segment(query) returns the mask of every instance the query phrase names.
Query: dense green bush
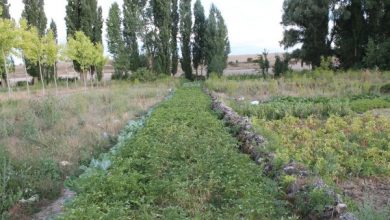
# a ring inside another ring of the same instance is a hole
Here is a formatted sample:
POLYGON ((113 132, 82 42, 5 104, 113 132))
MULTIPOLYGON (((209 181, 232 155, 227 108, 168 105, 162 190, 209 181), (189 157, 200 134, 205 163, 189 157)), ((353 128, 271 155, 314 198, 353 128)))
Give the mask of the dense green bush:
POLYGON ((381 85, 380 92, 383 94, 390 94, 390 83, 386 84, 382 86, 381 85))
POLYGON ((124 146, 113 159, 112 164, 107 171, 97 170, 74 182, 78 195, 74 201, 67 209, 62 219, 90 219, 94 218, 107 219, 256 219, 278 219, 285 213, 284 202, 278 200, 277 188, 275 183, 264 177, 261 173, 261 169, 246 156, 237 152, 237 142, 229 133, 223 122, 217 119, 217 115, 210 109, 211 100, 199 89, 187 84, 186 88, 177 91, 173 98, 167 101, 155 110, 146 124, 132 139, 128 140, 124 146))
POLYGON ((132 81, 145 82, 152 82, 157 80, 158 79, 164 77, 146 68, 141 68, 131 74, 130 76, 130 80, 132 81))

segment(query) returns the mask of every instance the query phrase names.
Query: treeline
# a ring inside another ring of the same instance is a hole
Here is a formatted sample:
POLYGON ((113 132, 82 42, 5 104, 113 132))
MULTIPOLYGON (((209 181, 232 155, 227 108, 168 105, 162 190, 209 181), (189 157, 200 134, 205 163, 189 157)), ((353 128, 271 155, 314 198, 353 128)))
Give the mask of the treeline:
MULTIPOLYGON (((100 35, 97 26, 92 26, 92 30, 96 31, 94 35, 87 36, 84 31, 75 26, 74 32, 68 33, 68 43, 65 45, 58 45, 57 39, 57 29, 54 21, 51 22, 50 27, 46 29, 47 21, 44 11, 44 4, 43 0, 24 0, 25 7, 22 15, 22 19, 17 23, 10 18, 8 0, 1 0, 0 9, 0 52, 1 62, 2 85, 7 86, 10 95, 11 89, 8 75, 13 65, 12 57, 21 57, 25 64, 26 80, 27 89, 29 93, 29 85, 27 73, 34 78, 37 78, 41 80, 43 95, 45 92, 45 84, 53 80, 57 89, 57 82, 56 65, 58 61, 62 61, 73 60, 78 69, 81 74, 80 78, 84 81, 85 88, 87 79, 86 73, 90 73, 91 85, 96 78, 101 79, 95 73, 101 72, 107 60, 104 54, 104 50, 101 41, 101 36, 102 22, 101 20, 100 35), (96 37, 91 39, 91 36, 96 37)), ((83 23, 86 28, 91 26, 84 21, 83 23)), ((96 19, 89 20, 96 22, 96 19)))
POLYGON ((125 0, 121 8, 116 2, 111 5, 107 22, 108 51, 112 54, 114 63, 115 73, 118 78, 127 77, 131 71, 135 71, 140 68, 147 68, 157 74, 170 74, 174 75, 178 73, 179 62, 184 73, 187 79, 194 79, 193 69, 197 75, 202 74, 205 68, 208 74, 214 72, 221 75, 227 64, 227 59, 230 52, 230 47, 227 28, 221 13, 213 4, 211 7, 208 18, 206 18, 205 11, 200 0, 197 0, 192 8, 191 0, 140 0, 125 0), (181 56, 178 55, 181 50, 181 56))
POLYGON ((293 56, 300 59, 314 68, 319 66, 321 62, 321 57, 329 57, 334 56, 338 58, 338 66, 344 69, 353 68, 378 68, 382 70, 390 70, 390 0, 385 0, 285 0, 283 6, 284 15, 283 13, 282 24, 285 28, 284 37, 281 43, 286 48, 291 48, 300 44, 302 45, 301 49, 295 50, 293 56))
MULTIPOLYGON (((112 55, 116 78, 128 78, 130 74, 142 68, 141 73, 145 72, 145 68, 149 70, 149 74, 157 75, 161 74, 172 75, 177 74, 180 63, 187 79, 194 79, 193 69, 197 75, 207 71, 208 75, 211 71, 221 75, 226 67, 230 47, 227 28, 221 13, 213 4, 208 17, 206 17, 204 8, 199 0, 193 6, 190 0, 125 0, 121 8, 116 2, 111 6, 107 23, 108 50, 112 55)), ((56 66, 59 57, 73 60, 75 70, 80 72, 81 81, 87 81, 86 73, 90 72, 90 79, 102 79, 102 64, 106 61, 97 51, 104 51, 102 47, 102 35, 103 25, 102 8, 98 6, 97 0, 68 0, 66 8, 66 24, 68 41, 67 50, 60 50, 57 40, 57 27, 53 19, 48 27, 48 21, 44 11, 44 0, 23 0, 24 6, 22 18, 26 23, 26 29, 35 31, 39 39, 43 40, 50 32, 54 37, 59 55, 55 60, 54 64, 49 64, 42 61, 38 62, 24 54, 22 46, 17 41, 9 42, 2 39, 4 54, 0 54, 3 65, 0 65, 0 71, 5 87, 9 82, 6 76, 14 66, 13 56, 17 55, 23 59, 26 67, 26 72, 35 79, 40 79, 43 85, 56 80, 56 66), (70 47, 79 47, 72 49, 81 53, 71 53, 70 47), (79 43, 69 43, 72 38, 79 43)), ((20 24, 16 24, 10 16, 8 0, 0 0, 0 6, 2 10, 1 17, 3 24, 8 23, 9 29, 16 28, 22 29, 20 24)), ((2 35, 7 32, 7 28, 0 30, 2 35)), ((18 37, 21 33, 11 32, 18 37)))

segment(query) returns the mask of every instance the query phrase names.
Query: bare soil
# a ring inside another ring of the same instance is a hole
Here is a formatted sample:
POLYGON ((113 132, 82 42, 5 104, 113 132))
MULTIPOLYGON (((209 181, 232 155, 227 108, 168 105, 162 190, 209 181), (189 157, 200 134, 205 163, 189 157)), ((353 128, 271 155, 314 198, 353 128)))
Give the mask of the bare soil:
POLYGON ((357 202, 361 204, 363 203, 372 202, 375 207, 380 208, 384 208, 390 205, 390 177, 383 178, 371 177, 369 178, 354 178, 343 182, 337 185, 343 190, 344 194, 350 197, 357 202))

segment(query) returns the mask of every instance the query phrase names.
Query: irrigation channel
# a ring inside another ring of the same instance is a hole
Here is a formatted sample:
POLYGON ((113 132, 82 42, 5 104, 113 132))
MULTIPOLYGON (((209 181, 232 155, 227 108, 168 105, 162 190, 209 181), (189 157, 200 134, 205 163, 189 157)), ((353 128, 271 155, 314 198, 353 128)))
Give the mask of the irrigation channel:
POLYGON ((224 113, 212 110, 212 98, 204 92, 199 84, 186 84, 177 90, 172 97, 162 103, 141 120, 127 126, 117 146, 109 152, 92 161, 90 166, 81 177, 66 184, 78 194, 67 206, 65 210, 58 218, 63 219, 280 219, 295 216, 291 204, 287 201, 276 180, 264 174, 263 169, 251 160, 251 156, 240 153, 240 143, 234 135, 237 128, 233 126, 227 126, 222 118, 224 113))

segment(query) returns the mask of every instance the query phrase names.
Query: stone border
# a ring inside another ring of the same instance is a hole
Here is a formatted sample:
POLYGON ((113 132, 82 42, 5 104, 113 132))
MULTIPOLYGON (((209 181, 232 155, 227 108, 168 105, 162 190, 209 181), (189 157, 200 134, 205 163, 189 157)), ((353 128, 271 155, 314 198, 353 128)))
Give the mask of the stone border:
POLYGON ((294 162, 285 165, 280 169, 274 166, 275 155, 271 153, 267 153, 265 148, 266 142, 265 138, 253 132, 253 127, 248 117, 242 117, 231 108, 218 100, 218 96, 214 93, 206 90, 206 93, 209 94, 212 100, 212 109, 223 116, 223 120, 231 127, 233 128, 235 135, 240 144, 240 152, 247 154, 258 164, 263 166, 265 174, 279 182, 282 176, 293 176, 296 180, 291 184, 289 185, 285 192, 287 195, 287 200, 295 206, 299 195, 306 194, 315 189, 322 189, 333 200, 333 204, 326 205, 323 209, 324 211, 316 215, 303 216, 308 219, 357 220, 357 218, 351 213, 347 211, 347 205, 342 200, 340 195, 335 192, 332 188, 326 185, 322 179, 309 171, 304 165, 294 162))

